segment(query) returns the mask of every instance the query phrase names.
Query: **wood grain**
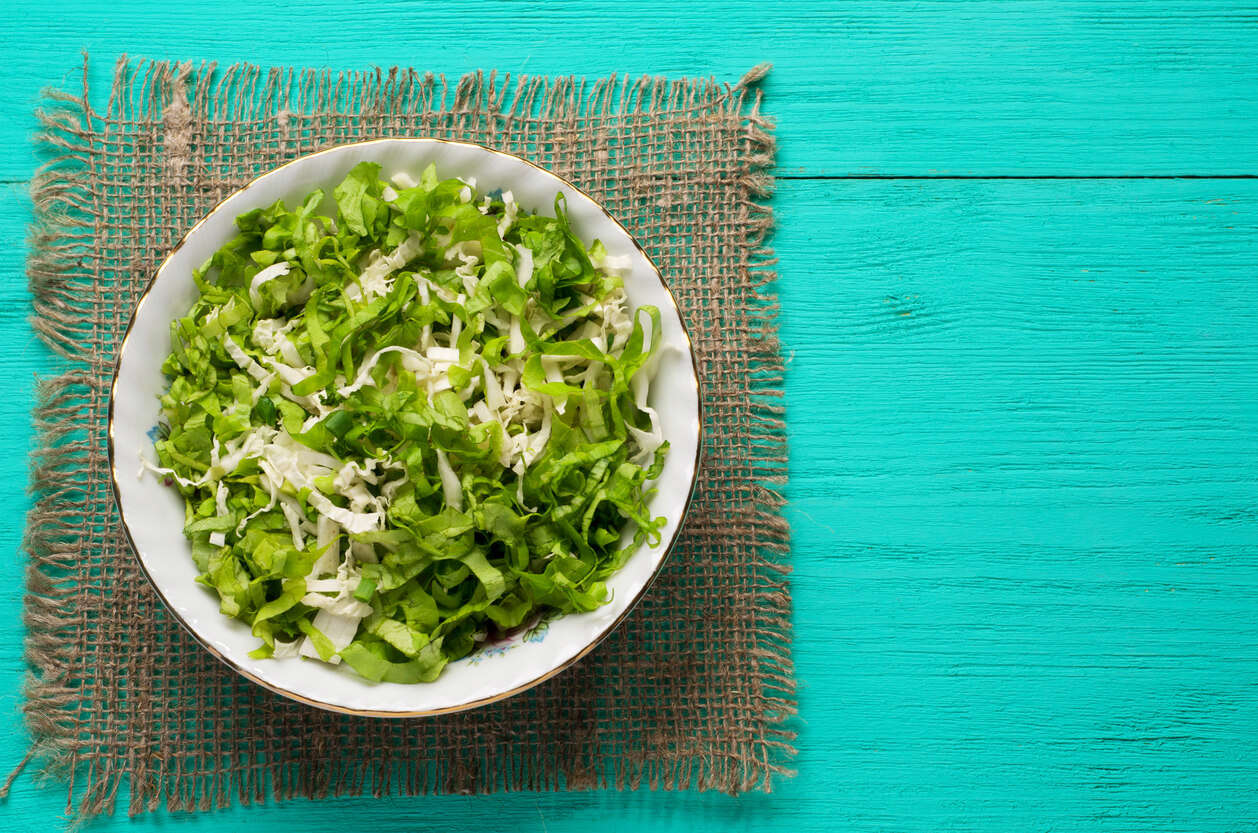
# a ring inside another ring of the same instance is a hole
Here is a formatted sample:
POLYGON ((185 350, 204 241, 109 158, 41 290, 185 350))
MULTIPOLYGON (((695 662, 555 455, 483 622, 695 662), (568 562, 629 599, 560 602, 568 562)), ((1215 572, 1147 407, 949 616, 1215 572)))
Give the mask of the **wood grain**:
MULTIPOLYGON (((799 776, 768 796, 628 793, 341 800, 251 808, 200 816, 99 819, 88 829, 420 829, 924 831, 1242 831, 1258 820, 1258 602, 1258 316, 1253 303, 1258 267, 1258 180, 973 181, 783 180, 774 199, 792 454, 790 489, 800 697, 799 776)), ((0 347, 5 365, 0 411, 0 537, 0 640, 0 768, 21 758, 21 531, 34 374, 57 366, 32 334, 22 269, 35 95, 44 84, 75 85, 78 49, 89 47, 98 106, 117 53, 339 66, 408 63, 454 74, 484 65, 531 72, 713 74, 731 82, 756 61, 774 60, 766 107, 779 119, 780 173, 789 176, 1106 176, 1257 174, 1258 10, 1231 2, 803 2, 780 8, 748 3, 483 5, 464 0, 419 6, 401 2, 270 4, 38 3, 22 0, 0 23, 8 80, 0 117, 0 347)), ((0 809, 0 832, 56 826, 65 789, 23 777, 0 809)))
MULTIPOLYGON (((17 0, 0 20, 0 43, 6 43, 6 96, 23 116, 46 84, 78 85, 79 51, 89 47, 98 106, 104 105, 114 58, 121 52, 156 58, 345 67, 412 65, 453 75, 484 67, 529 73, 712 75, 731 84, 754 64, 769 60, 776 65, 765 86, 771 109, 783 127, 780 172, 793 175, 1003 175, 1258 174, 1253 124, 1258 111, 1258 14, 1251 3, 1228 0, 1033 0, 948 0, 764 3, 747 0, 678 4, 664 0, 610 4, 574 0, 517 7, 463 0, 420 6, 398 1, 263 3, 247 0, 201 3, 17 0)), ((26 179, 31 167, 27 118, 0 121, 0 180, 26 179)))
POLYGON ((861 829, 916 830, 1239 830, 1258 810, 1249 786, 1258 776, 1250 750, 1258 731, 1258 528, 1258 489, 1258 317, 1247 300, 1258 260, 1253 243, 1258 207, 1255 183, 1005 182, 843 184, 792 191, 779 208, 781 251, 806 251, 808 232, 829 218, 831 245, 812 245, 808 280, 783 282, 783 336, 793 353, 788 391, 793 459, 791 488, 800 616, 810 620, 800 657, 804 712, 825 735, 805 745, 803 769, 832 767, 838 817, 861 829))
MULTIPOLYGON (((448 797, 408 801, 341 800, 178 819, 203 828, 325 826, 350 813, 369 827, 442 815, 479 829, 588 830, 590 815, 621 819, 627 829, 831 829, 835 820, 859 830, 1230 830, 1258 813, 1252 743, 1258 732, 1258 540, 1254 464, 1258 451, 1258 314, 1247 301, 1257 268, 1258 183, 1248 182, 783 182, 774 201, 781 226, 776 243, 784 262, 782 334, 791 359, 789 382, 798 671, 802 682, 799 777, 770 796, 649 795, 448 797)), ((0 708, 14 715, 20 663, 16 622, 0 630, 0 708)), ((5 459, 20 460, 29 393, 0 401, 5 459)), ((61 805, 63 791, 22 780, 10 807, 45 817, 61 805)), ((3 485, 3 510, 14 518, 26 503, 14 476, 3 485)), ((17 563, 4 565, 4 609, 18 610, 17 563)), ((15 364, 20 373, 48 363, 30 343, 15 364)), ((0 316, 22 301, 8 281, 0 316)), ((0 818, 0 830, 20 829, 14 812, 0 818)), ((102 830, 132 824, 115 818, 91 825, 102 830)), ((0 216, 0 228, 21 222, 12 212, 0 216)), ((6 340, 23 324, 5 317, 6 340)), ((0 750, 21 751, 15 737, 0 750)))

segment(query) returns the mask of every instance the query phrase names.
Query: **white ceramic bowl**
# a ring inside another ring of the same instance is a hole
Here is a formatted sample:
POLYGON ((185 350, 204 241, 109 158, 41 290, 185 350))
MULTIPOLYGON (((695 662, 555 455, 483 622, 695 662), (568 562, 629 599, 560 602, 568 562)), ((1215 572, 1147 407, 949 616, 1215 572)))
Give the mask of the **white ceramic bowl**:
POLYGON ((621 621, 646 590, 676 538, 693 490, 699 453, 701 422, 698 376, 692 348, 674 300, 657 269, 628 232, 591 198, 560 178, 522 159, 475 145, 428 139, 387 139, 337 147, 302 157, 262 176, 227 198, 191 229, 166 259, 138 304, 121 347, 111 396, 109 444, 112 479, 123 525, 143 569, 172 613, 212 654, 252 681, 299 701, 335 711, 376 716, 419 716, 472 708, 516 694, 560 672, 584 656, 621 621), (412 685, 370 683, 345 668, 302 659, 251 659, 247 654, 259 644, 245 624, 220 614, 216 595, 193 582, 197 574, 183 530, 183 496, 151 475, 138 476, 140 454, 154 459, 152 434, 160 416, 158 398, 168 384, 159 367, 170 351, 169 323, 186 312, 198 294, 189 274, 235 234, 235 216, 281 199, 292 206, 317 187, 329 194, 353 166, 366 159, 382 164, 384 178, 403 170, 416 175, 432 162, 441 177, 474 177, 481 190, 510 189, 525 209, 552 216, 555 193, 564 192, 572 228, 586 244, 600 238, 610 253, 630 255, 633 267, 624 280, 631 305, 655 304, 661 311, 664 347, 670 348, 661 362, 650 394, 671 449, 650 510, 668 518, 659 546, 640 548, 609 581, 612 601, 595 612, 569 615, 449 665, 437 682, 412 685))

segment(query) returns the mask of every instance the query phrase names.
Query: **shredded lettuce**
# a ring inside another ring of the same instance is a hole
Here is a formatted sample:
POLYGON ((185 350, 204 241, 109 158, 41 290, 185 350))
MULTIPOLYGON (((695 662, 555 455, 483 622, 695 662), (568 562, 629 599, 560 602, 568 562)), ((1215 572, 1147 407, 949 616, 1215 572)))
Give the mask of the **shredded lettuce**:
POLYGON ((560 194, 552 218, 527 212, 507 193, 482 194, 462 179, 439 180, 432 166, 416 180, 402 173, 386 184, 376 163, 362 163, 334 190, 335 218, 318 214, 325 194, 315 190, 295 209, 279 203, 237 217, 238 234, 191 276, 201 294, 187 314, 173 322, 157 463, 145 465, 186 498, 186 526, 201 583, 218 594, 222 613, 246 622, 261 643, 254 657, 299 656, 346 665, 369 680, 411 683, 436 680, 447 663, 540 618, 596 609, 610 600, 606 581, 637 546, 657 539, 665 518, 652 517, 647 506, 668 448, 647 397, 660 337, 660 315, 653 307, 629 308, 620 274, 626 263, 596 242, 588 248, 572 233, 560 194))

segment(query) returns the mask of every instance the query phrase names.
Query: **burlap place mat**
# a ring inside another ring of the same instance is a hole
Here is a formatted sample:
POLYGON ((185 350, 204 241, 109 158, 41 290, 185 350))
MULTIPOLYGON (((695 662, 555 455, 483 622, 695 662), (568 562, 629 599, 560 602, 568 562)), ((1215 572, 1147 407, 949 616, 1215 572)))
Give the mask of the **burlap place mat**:
POLYGON ((112 811, 121 782, 129 780, 132 813, 156 808, 197 809, 296 796, 629 787, 767 790, 793 752, 786 720, 793 710, 786 527, 773 485, 785 479, 785 436, 779 397, 783 370, 775 334, 768 209, 756 201, 769 193, 773 143, 755 86, 763 67, 733 87, 705 80, 522 78, 471 73, 451 89, 442 78, 405 69, 347 73, 137 62, 119 61, 107 112, 93 111, 85 84, 80 96, 50 92, 39 140, 54 156, 33 185, 36 218, 30 267, 37 332, 70 362, 71 370, 42 384, 32 473, 37 503, 29 519, 28 651, 33 670, 25 706, 38 757, 69 780, 69 809, 83 816, 112 811), (271 694, 220 665, 173 621, 141 574, 122 537, 108 482, 104 431, 115 352, 135 300, 167 250, 218 201, 259 174, 297 156, 340 143, 387 136, 430 136, 474 141, 524 156, 568 178, 599 200, 641 240, 674 289, 696 343, 703 377, 707 440, 695 502, 679 545, 646 598, 616 633, 576 667, 526 693, 472 712, 418 720, 366 719, 321 712, 271 694))

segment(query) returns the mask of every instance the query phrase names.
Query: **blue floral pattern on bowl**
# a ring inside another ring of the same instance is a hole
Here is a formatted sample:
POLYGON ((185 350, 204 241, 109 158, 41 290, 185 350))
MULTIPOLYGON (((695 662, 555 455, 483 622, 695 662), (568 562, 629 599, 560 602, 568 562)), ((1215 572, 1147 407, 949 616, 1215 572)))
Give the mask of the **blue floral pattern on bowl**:
POLYGON ((549 629, 548 621, 543 620, 516 634, 504 641, 484 644, 481 648, 461 660, 473 666, 479 665, 484 659, 504 654, 524 643, 541 643, 545 638, 549 629))

